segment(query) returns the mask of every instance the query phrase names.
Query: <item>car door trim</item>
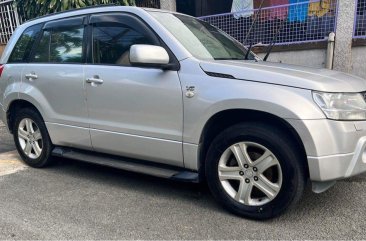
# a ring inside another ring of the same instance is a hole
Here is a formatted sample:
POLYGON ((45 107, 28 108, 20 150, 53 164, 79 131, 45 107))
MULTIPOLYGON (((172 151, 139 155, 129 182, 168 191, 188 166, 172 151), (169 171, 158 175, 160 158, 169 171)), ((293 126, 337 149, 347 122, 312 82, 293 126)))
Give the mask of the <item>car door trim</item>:
POLYGON ((159 138, 147 136, 144 136, 132 134, 127 133, 119 132, 104 130, 100 129, 83 127, 71 125, 64 124, 51 122, 44 122, 47 124, 57 125, 61 126, 74 128, 87 129, 91 131, 98 131, 113 134, 123 135, 132 137, 145 138, 147 139, 160 141, 169 142, 173 143, 182 144, 182 141, 171 140, 169 139, 159 138))

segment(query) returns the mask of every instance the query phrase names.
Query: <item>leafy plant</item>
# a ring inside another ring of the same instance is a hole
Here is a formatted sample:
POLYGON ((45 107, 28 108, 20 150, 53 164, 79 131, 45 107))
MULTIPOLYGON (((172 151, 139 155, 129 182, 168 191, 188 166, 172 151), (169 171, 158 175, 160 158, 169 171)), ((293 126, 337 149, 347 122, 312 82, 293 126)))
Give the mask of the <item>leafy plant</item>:
POLYGON ((115 4, 127 6, 130 5, 135 5, 135 0, 15 0, 15 5, 17 9, 19 14, 23 20, 29 20, 36 17, 52 13, 73 9, 96 5, 109 4, 115 4))

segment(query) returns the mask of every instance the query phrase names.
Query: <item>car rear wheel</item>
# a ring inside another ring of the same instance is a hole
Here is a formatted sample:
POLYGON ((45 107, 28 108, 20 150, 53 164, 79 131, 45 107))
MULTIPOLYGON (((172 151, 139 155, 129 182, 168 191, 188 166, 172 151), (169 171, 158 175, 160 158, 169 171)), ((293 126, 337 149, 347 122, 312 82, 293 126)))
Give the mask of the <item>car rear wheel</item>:
POLYGON ((52 144, 49 137, 46 127, 43 120, 39 114, 35 110, 31 109, 20 109, 16 114, 14 123, 13 128, 13 134, 16 147, 20 155, 25 163, 33 167, 41 168, 50 164, 51 160, 50 156, 52 148, 52 144))
POLYGON ((214 196, 225 208, 234 213, 241 216, 254 219, 267 219, 272 218, 282 213, 292 204, 299 200, 303 192, 306 182, 304 164, 292 140, 283 132, 269 125, 256 123, 243 123, 229 128, 224 131, 215 138, 209 149, 206 161, 206 172, 208 184, 214 196))

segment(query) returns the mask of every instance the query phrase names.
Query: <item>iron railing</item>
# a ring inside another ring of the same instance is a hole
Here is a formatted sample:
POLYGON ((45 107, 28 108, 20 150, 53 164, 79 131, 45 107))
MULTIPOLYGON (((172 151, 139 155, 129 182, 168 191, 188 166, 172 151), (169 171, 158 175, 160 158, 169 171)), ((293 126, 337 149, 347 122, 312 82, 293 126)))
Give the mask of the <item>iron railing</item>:
POLYGON ((356 38, 362 38, 366 39, 366 0, 356 0, 355 22, 354 27, 354 32, 353 37, 356 38))
POLYGON ((327 41, 326 40, 330 32, 334 32, 336 27, 337 4, 337 0, 312 0, 288 4, 258 8, 239 12, 227 13, 201 17, 201 19, 208 22, 224 31, 245 45, 268 45, 273 41, 278 45, 285 45, 299 43, 327 41))
POLYGON ((20 22, 17 12, 13 5, 13 0, 0 0, 0 44, 6 44, 10 38, 17 26, 19 26, 20 22))

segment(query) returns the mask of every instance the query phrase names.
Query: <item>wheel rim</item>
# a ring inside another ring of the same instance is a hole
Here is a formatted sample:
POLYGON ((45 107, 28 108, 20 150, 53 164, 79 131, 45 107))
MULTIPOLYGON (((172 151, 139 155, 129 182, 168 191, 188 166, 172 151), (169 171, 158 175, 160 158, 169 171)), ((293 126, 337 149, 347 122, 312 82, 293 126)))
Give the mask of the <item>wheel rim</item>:
POLYGON ((273 200, 279 193, 282 185, 282 172, 280 164, 275 155, 267 148, 259 144, 251 142, 241 142, 233 145, 226 149, 219 160, 218 171, 220 182, 226 193, 238 202, 250 206, 257 206, 266 204, 273 200))
POLYGON ((34 159, 36 159, 40 157, 42 153, 43 144, 42 137, 39 127, 35 124, 35 122, 28 118, 24 118, 19 124, 18 131, 18 138, 20 146, 24 154, 28 157, 34 159))

